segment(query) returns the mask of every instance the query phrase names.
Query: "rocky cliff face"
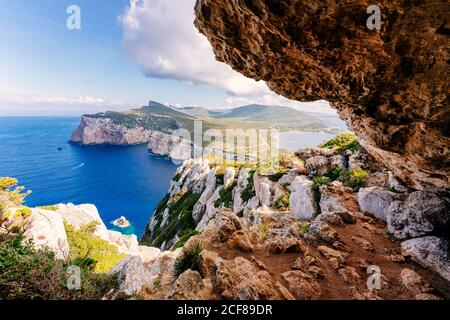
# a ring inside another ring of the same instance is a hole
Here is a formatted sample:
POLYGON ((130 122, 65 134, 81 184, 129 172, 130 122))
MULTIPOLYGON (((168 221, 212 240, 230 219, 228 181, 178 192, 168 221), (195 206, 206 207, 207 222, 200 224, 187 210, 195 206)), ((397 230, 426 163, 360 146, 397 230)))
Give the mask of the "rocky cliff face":
POLYGON ((70 138, 70 142, 79 143, 85 145, 107 144, 116 145, 133 145, 147 143, 149 140, 149 131, 139 127, 135 128, 129 128, 124 125, 113 122, 110 118, 95 118, 87 116, 82 116, 80 124, 73 132, 70 138))
POLYGON ((435 194, 408 189, 393 177, 392 173, 368 155, 364 149, 353 147, 342 150, 316 148, 300 150, 294 155, 284 158, 279 172, 268 175, 261 172, 260 168, 247 164, 233 167, 211 165, 207 159, 192 159, 184 162, 176 172, 167 195, 158 206, 140 243, 160 248, 166 254, 148 267, 159 284, 142 294, 144 298, 153 299, 431 299, 448 296, 450 290, 450 263, 448 239, 450 201, 435 194), (195 244, 200 244, 202 248, 197 268, 187 270, 176 278, 173 274, 175 260, 195 244), (367 271, 371 266, 381 269, 381 290, 367 290, 367 271), (419 265, 431 270, 424 273, 419 265))
POLYGON ((450 43, 449 38, 450 4, 447 0, 414 2, 409 0, 384 1, 380 4, 382 29, 371 31, 366 27, 367 9, 373 3, 369 1, 345 1, 329 0, 317 2, 303 0, 251 1, 197 0, 195 25, 210 41, 218 60, 223 61, 248 77, 265 81, 273 91, 289 98, 304 101, 323 99, 330 101, 339 114, 358 135, 362 144, 375 157, 395 173, 400 179, 416 189, 449 192, 450 153, 449 62, 450 43))

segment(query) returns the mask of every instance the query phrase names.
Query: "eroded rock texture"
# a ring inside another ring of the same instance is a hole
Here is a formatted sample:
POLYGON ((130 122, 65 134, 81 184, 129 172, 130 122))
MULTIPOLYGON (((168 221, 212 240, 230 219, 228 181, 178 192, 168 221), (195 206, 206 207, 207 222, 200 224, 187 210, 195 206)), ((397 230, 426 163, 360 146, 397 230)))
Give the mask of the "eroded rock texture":
POLYGON ((448 0, 414 1, 410 0, 378 1, 382 16, 382 31, 370 30, 365 26, 369 15, 365 12, 374 1, 326 0, 321 1, 299 0, 197 0, 195 25, 210 41, 218 60, 228 63, 235 69, 248 77, 266 81, 269 87, 278 94, 300 101, 327 100, 337 109, 339 114, 358 135, 365 148, 375 157, 386 164, 399 178, 415 188, 433 191, 448 191, 450 171, 450 115, 449 100, 450 4, 448 0))

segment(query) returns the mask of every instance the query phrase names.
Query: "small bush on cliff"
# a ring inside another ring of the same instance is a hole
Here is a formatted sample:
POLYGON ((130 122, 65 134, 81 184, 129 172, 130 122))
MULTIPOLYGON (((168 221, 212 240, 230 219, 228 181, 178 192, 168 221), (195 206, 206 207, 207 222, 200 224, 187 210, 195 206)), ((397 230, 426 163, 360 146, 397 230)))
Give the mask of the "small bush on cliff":
POLYGON ((367 171, 359 169, 355 169, 348 172, 346 172, 344 179, 346 185, 351 188, 355 190, 356 190, 365 186, 369 174, 367 171))
POLYGON ((328 177, 324 176, 318 176, 320 177, 316 177, 313 181, 313 188, 315 191, 319 191, 320 187, 329 183, 330 183, 330 179, 328 177))
POLYGON ((203 271, 201 265, 200 254, 203 249, 199 243, 195 243, 189 247, 184 249, 180 255, 176 260, 174 266, 174 272, 177 278, 183 273, 189 269, 200 272, 201 275, 203 271))
POLYGON ((353 151, 357 151, 359 148, 359 143, 357 142, 357 138, 355 134, 349 133, 345 133, 347 134, 343 134, 339 135, 332 139, 318 146, 322 148, 334 149, 340 152, 345 151, 343 150, 349 149, 353 151))
POLYGON ((117 276, 106 274, 95 274, 86 269, 81 269, 81 290, 69 290, 67 287, 67 280, 68 276, 67 269, 68 265, 64 261, 56 260, 53 253, 45 249, 34 249, 32 242, 24 242, 22 235, 17 235, 4 240, 0 240, 0 300, 99 300, 110 290, 117 287, 117 276))
POLYGON ((85 259, 89 258, 95 261, 93 271, 98 272, 107 272, 116 264, 126 256, 119 253, 117 247, 93 234, 98 223, 94 222, 84 226, 77 230, 72 225, 65 223, 66 232, 70 250, 70 258, 74 260, 80 258, 85 259))
POLYGON ((255 172, 255 170, 253 170, 249 172, 249 176, 247 185, 245 189, 241 192, 241 197, 244 203, 251 199, 252 198, 256 195, 254 188, 254 179, 253 179, 255 172))
POLYGON ((20 206, 23 204, 24 200, 32 191, 23 192, 24 187, 20 186, 17 186, 18 181, 16 179, 8 177, 0 178, 0 216, 4 214, 11 208, 20 206))
POLYGON ((222 203, 226 208, 230 208, 233 201, 232 193, 233 189, 237 186, 237 182, 235 181, 228 186, 222 189, 219 193, 219 199, 216 200, 215 205, 216 208, 220 207, 222 203))
POLYGON ((289 192, 285 192, 275 203, 275 208, 279 210, 285 210, 289 209, 290 203, 290 196, 289 192))

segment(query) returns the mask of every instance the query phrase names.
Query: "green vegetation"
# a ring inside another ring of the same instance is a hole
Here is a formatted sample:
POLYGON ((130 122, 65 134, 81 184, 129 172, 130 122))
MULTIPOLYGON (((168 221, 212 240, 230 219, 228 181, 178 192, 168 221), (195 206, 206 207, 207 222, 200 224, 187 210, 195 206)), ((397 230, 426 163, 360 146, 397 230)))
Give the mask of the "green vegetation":
POLYGON ((270 181, 274 182, 278 182, 278 180, 280 180, 286 173, 287 172, 283 170, 281 171, 280 171, 271 175, 267 176, 268 177, 270 181))
POLYGON ((5 191, 12 187, 17 185, 18 183, 17 179, 9 177, 3 177, 1 178, 0 179, 0 191, 5 191))
POLYGON ((233 203, 232 192, 235 187, 236 187, 237 183, 235 180, 233 183, 232 183, 228 186, 222 189, 219 193, 219 199, 216 200, 215 205, 216 208, 221 207, 219 206, 223 204, 225 208, 230 208, 231 204, 233 203))
POLYGON ((281 210, 285 210, 289 209, 290 203, 290 194, 291 193, 287 192, 281 196, 275 203, 274 205, 276 209, 281 210))
POLYGON ((180 179, 181 175, 182 174, 178 173, 172 178, 172 181, 178 181, 180 179))
MULTIPOLYGON (((7 211, 12 208, 21 206, 23 204, 24 200, 32 191, 23 192, 24 187, 20 186, 17 186, 18 181, 13 178, 6 177, 4 178, 0 178, 0 216, 4 216, 7 211)), ((28 210, 25 209, 23 213, 27 214, 28 210)))
POLYGON ((63 261, 55 259, 54 254, 46 249, 42 249, 38 250, 34 249, 32 242, 24 242, 23 236, 19 234, 14 236, 0 237, 0 299, 7 300, 99 300, 110 290, 117 287, 117 276, 112 274, 99 274, 91 272, 88 268, 81 268, 81 290, 69 290, 67 287, 67 279, 69 275, 67 271, 68 264, 63 261))
POLYGON ((185 190, 175 197, 173 203, 167 205, 170 195, 167 195, 159 204, 155 212, 155 218, 157 219, 157 223, 152 232, 146 232, 141 240, 141 244, 159 247, 163 244, 163 242, 174 238, 177 234, 186 236, 187 230, 195 230, 195 222, 192 216, 192 211, 194 206, 200 197, 200 194, 196 194, 185 190), (161 226, 164 210, 169 207, 169 216, 167 224, 162 229, 161 226))
POLYGON ((302 223, 300 227, 300 231, 299 236, 303 238, 309 231, 310 225, 309 223, 302 223))
POLYGON ((185 244, 191 237, 199 234, 199 232, 195 230, 189 228, 184 230, 183 231, 179 239, 175 244, 173 248, 175 251, 175 249, 183 247, 185 244))
POLYGON ((200 255, 203 249, 199 243, 194 243, 189 247, 184 249, 180 255, 176 260, 174 266, 174 272, 177 277, 189 269, 200 272, 203 277, 203 272, 201 264, 200 255))
POLYGON ((259 239, 262 241, 266 239, 268 234, 269 230, 270 227, 268 223, 263 223, 265 224, 262 224, 258 232, 259 239))
POLYGON ((48 205, 46 206, 39 206, 36 208, 49 211, 57 211, 58 209, 59 208, 55 205, 48 205))
POLYGON ((121 260, 126 256, 118 252, 117 247, 105 240, 93 234, 98 223, 94 222, 90 224, 83 226, 79 229, 75 229, 72 225, 65 223, 65 227, 70 250, 70 259, 80 262, 81 261, 86 262, 86 259, 91 259, 89 264, 94 272, 107 272, 121 260))
POLYGON ((241 193, 241 197, 244 203, 251 199, 252 198, 256 195, 254 188, 254 179, 255 170, 251 170, 249 173, 248 183, 246 187, 241 193))
POLYGON ((331 182, 329 178, 325 176, 317 176, 313 181, 313 190, 317 191, 319 190, 321 186, 328 184, 331 182))
POLYGON ((161 283, 160 279, 155 279, 153 282, 153 286, 156 288, 158 288, 161 284, 161 283))
POLYGON ((355 169, 346 174, 347 179, 345 180, 345 184, 355 190, 365 186, 367 179, 369 175, 367 171, 359 169, 355 169))
POLYGON ((351 133, 345 133, 347 134, 343 134, 339 135, 332 139, 318 146, 322 148, 334 149, 340 152, 345 151, 343 150, 349 149, 353 151, 358 151, 360 146, 358 144, 356 135, 351 133))
POLYGON ((26 218, 31 216, 32 212, 32 210, 28 207, 24 206, 17 209, 16 210, 14 214, 15 217, 18 218, 26 218))

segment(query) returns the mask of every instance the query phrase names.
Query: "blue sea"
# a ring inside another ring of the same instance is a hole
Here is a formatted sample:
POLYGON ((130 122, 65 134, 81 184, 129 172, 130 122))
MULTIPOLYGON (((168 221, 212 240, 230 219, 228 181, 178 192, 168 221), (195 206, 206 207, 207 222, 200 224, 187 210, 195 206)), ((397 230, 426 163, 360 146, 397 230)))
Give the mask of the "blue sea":
MULTIPOLYGON (((26 205, 31 206, 51 205, 61 203, 83 204, 88 203, 96 205, 103 220, 109 229, 116 229, 110 222, 124 215, 132 224, 132 228, 117 230, 126 233, 141 236, 156 206, 166 193, 177 166, 167 159, 156 157, 148 153, 147 145, 133 146, 81 146, 67 143, 71 133, 79 123, 79 117, 0 117, 0 176, 9 176, 17 178, 20 184, 33 192, 26 200, 26 205)), ((322 133, 286 132, 280 134, 280 147, 294 151, 301 147, 314 146, 334 136, 322 133)))
POLYGON ((109 229, 114 229, 110 222, 124 215, 131 223, 132 227, 121 231, 128 234, 135 233, 139 237, 143 232, 157 204, 165 195, 177 166, 170 161, 149 155, 146 145, 125 147, 105 146, 94 146, 84 147, 67 143, 73 129, 79 124, 79 118, 33 117, 0 117, 0 176, 11 176, 17 178, 20 184, 33 192, 25 201, 28 206, 50 205, 60 203, 72 203, 77 204, 90 203, 96 205, 102 218, 109 229))

